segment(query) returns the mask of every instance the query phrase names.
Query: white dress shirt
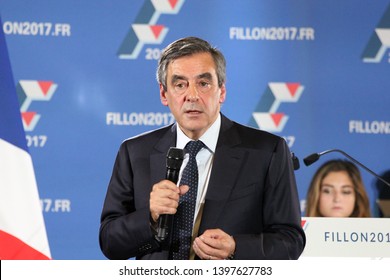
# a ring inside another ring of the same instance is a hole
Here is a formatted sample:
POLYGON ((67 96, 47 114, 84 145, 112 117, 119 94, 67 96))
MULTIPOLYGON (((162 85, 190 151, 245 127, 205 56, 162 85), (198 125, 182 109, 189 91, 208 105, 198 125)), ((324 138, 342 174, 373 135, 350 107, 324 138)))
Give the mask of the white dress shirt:
MULTIPOLYGON (((200 206, 204 203, 209 181, 211 172, 213 159, 218 139, 220 129, 221 125, 221 118, 220 113, 216 120, 208 130, 201 136, 199 140, 203 142, 206 147, 202 148, 198 153, 196 157, 199 175, 198 184, 198 189, 196 205, 195 211, 195 215, 194 224, 200 209, 200 206)), ((184 149, 184 148, 188 142, 194 140, 189 138, 184 134, 179 125, 178 124, 177 135, 177 140, 176 147, 179 148, 184 149)), ((189 158, 189 154, 186 154, 180 171, 179 178, 178 182, 180 183, 182 173, 187 163, 189 158)))

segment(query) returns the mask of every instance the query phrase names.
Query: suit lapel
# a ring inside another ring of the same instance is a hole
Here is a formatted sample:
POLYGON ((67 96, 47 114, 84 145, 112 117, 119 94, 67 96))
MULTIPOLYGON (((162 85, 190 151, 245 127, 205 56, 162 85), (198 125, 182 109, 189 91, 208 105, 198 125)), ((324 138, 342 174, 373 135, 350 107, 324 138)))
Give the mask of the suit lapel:
POLYGON ((234 186, 239 173, 239 171, 245 157, 244 152, 234 147, 241 143, 241 139, 233 123, 222 115, 221 129, 215 154, 213 165, 206 197, 204 209, 200 229, 200 233, 209 228, 213 228, 222 212, 234 186))
POLYGON ((156 144, 153 151, 150 156, 150 165, 151 183, 154 184, 158 182, 166 177, 166 156, 168 151, 170 147, 176 147, 176 124, 172 125, 160 139, 156 144))

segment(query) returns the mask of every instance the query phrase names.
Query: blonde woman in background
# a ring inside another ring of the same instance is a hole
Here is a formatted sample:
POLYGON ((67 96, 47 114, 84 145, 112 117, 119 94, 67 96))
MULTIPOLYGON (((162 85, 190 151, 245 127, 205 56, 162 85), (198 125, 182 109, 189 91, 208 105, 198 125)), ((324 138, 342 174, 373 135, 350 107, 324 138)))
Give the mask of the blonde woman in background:
POLYGON ((363 184, 360 172, 356 165, 349 161, 343 160, 331 160, 326 162, 318 169, 313 177, 307 194, 306 207, 306 217, 371 217, 368 195, 363 184))

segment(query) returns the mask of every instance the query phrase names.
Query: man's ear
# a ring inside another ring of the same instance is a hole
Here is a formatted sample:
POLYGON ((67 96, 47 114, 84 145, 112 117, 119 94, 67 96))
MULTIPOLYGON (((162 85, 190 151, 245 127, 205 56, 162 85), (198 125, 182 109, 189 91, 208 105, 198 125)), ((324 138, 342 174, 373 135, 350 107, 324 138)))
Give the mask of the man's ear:
POLYGON ((224 103, 225 99, 226 101, 226 89, 225 84, 223 84, 220 89, 220 94, 219 103, 222 103, 220 104, 224 103))
POLYGON ((166 97, 166 90, 165 92, 164 88, 162 84, 160 84, 160 98, 161 102, 164 106, 168 106, 168 101, 166 97))

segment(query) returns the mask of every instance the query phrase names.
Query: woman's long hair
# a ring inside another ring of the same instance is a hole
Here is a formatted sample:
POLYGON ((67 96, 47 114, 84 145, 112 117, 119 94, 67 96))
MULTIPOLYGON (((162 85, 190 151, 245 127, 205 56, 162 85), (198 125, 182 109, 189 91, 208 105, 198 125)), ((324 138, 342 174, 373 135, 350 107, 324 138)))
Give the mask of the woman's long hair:
POLYGON ((355 164, 349 161, 345 160, 331 160, 326 162, 318 169, 313 177, 307 194, 306 205, 306 217, 320 217, 322 216, 319 211, 319 200, 321 189, 321 185, 323 180, 330 172, 334 172, 345 171, 351 179, 356 197, 354 209, 350 217, 371 217, 371 213, 370 209, 368 196, 366 192, 365 187, 362 180, 361 175, 359 170, 355 164))

